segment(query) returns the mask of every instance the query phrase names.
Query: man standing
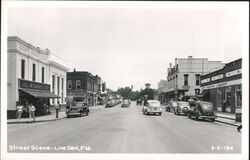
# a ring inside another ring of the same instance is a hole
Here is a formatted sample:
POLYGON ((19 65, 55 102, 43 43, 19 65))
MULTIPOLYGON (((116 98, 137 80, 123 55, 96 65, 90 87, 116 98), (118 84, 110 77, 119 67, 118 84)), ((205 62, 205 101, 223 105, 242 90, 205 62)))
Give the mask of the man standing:
POLYGON ((59 100, 55 106, 56 112, 56 118, 58 118, 59 110, 59 100))
POLYGON ((23 105, 19 104, 21 103, 19 101, 17 104, 17 119, 20 120, 23 110, 23 105))
POLYGON ((36 110, 32 103, 30 103, 29 108, 29 122, 32 122, 30 121, 31 117, 33 118, 33 122, 35 122, 35 110, 36 110))

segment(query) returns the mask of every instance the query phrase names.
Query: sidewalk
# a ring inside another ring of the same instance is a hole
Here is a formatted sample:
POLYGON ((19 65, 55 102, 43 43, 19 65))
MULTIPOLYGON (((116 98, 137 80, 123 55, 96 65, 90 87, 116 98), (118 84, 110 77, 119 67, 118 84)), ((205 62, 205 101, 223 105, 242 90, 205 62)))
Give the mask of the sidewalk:
MULTIPOLYGON (((37 116, 36 119, 35 123, 38 122, 54 121, 57 120, 62 119, 66 117, 66 115, 65 111, 61 111, 60 113, 59 111, 58 118, 56 118, 55 112, 51 112, 53 113, 49 115, 40 116, 37 116)), ((21 118, 20 120, 16 119, 9 119, 7 120, 7 124, 12 124, 23 123, 27 123, 29 122, 29 118, 21 118)), ((31 123, 33 121, 32 117, 31 119, 31 123)))
POLYGON ((236 122, 235 119, 235 115, 234 113, 230 113, 222 112, 216 111, 218 112, 215 112, 217 116, 217 119, 216 117, 215 121, 226 124, 235 126, 239 126, 241 124, 240 122, 236 122))
MULTIPOLYGON (((36 117, 36 121, 34 122, 40 122, 53 121, 62 119, 67 117, 64 107, 59 113, 58 118, 56 118, 55 111, 52 109, 51 111, 53 112, 49 115, 39 116, 36 117)), ((23 123, 27 123, 29 122, 29 118, 21 118, 20 120, 16 119, 9 119, 7 120, 7 124, 12 124, 23 123)), ((106 107, 104 105, 100 105, 98 106, 90 106, 89 108, 91 113, 91 111, 93 111, 97 110, 101 108, 102 108, 106 107)), ((33 120, 31 117, 31 121, 33 120)))

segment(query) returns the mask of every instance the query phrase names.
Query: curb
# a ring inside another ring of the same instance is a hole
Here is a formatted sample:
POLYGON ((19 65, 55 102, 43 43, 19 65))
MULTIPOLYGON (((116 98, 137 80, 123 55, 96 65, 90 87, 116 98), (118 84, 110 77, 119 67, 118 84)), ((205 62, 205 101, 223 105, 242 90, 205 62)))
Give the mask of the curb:
POLYGON ((230 122, 226 122, 214 119, 216 120, 214 121, 221 123, 233 126, 238 127, 240 125, 229 123, 230 122))
POLYGON ((218 118, 222 118, 231 120, 235 120, 235 118, 232 118, 220 116, 217 115, 218 118))
MULTIPOLYGON (((66 118, 67 117, 62 117, 58 118, 50 119, 38 120, 34 121, 36 122, 31 121, 30 123, 36 123, 43 122, 54 121, 66 118)), ((29 120, 25 121, 19 121, 7 122, 7 124, 17 124, 26 123, 24 124, 29 123, 29 120)))

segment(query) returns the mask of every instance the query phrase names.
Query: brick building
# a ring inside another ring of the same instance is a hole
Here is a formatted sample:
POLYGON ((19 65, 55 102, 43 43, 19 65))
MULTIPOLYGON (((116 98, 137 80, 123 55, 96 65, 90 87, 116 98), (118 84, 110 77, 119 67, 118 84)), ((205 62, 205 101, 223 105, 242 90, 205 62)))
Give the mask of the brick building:
POLYGON ((204 100, 212 102, 215 107, 216 112, 217 111, 224 112, 235 113, 236 119, 236 121, 241 121, 242 99, 242 75, 241 71, 242 65, 242 59, 237 59, 239 60, 236 60, 226 64, 222 69, 214 71, 214 72, 201 76, 201 86, 203 97, 204 100))

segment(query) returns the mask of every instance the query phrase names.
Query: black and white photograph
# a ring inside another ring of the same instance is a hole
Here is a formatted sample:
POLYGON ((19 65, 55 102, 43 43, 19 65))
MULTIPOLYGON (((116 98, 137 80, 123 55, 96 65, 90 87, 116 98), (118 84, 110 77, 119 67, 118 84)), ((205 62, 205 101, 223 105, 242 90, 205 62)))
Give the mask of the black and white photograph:
POLYGON ((202 2, 132 1, 70 1, 6 1, 2 1, 1 59, 1 160, 24 159, 92 159, 105 159, 109 160, 122 159, 157 159, 161 160, 170 159, 198 159, 245 160, 249 159, 249 122, 249 2, 238 2, 202 2))

